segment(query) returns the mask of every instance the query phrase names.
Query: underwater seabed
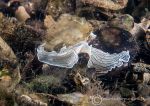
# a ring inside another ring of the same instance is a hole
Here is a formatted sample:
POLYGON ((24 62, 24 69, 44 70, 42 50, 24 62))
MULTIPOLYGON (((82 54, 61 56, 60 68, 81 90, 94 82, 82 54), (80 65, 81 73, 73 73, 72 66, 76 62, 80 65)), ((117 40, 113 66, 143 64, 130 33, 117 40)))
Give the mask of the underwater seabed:
POLYGON ((0 106, 150 106, 150 17, 150 4, 149 0, 0 0, 0 106))

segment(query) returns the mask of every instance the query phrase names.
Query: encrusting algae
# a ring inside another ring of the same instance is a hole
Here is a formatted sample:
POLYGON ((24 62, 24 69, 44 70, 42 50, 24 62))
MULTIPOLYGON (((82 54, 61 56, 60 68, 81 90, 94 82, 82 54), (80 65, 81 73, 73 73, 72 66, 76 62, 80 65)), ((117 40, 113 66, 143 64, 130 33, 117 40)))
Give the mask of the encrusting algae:
MULTIPOLYGON (((61 15, 59 19, 56 22, 52 20, 52 18, 49 19, 49 21, 54 24, 47 25, 47 23, 45 23, 45 24, 47 28, 47 33, 44 40, 46 44, 45 46, 44 44, 45 49, 49 51, 54 50, 60 49, 60 48, 64 46, 62 45, 69 46, 76 44, 77 42, 84 41, 88 39, 90 34, 93 29, 90 23, 88 22, 83 18, 81 18, 67 14, 62 14, 64 15, 61 15)), ((48 19, 46 20, 44 21, 46 22, 48 21, 48 19)))
POLYGON ((97 7, 99 7, 112 10, 118 10, 124 8, 127 4, 128 0, 80 0, 84 3, 85 3, 93 5, 97 7))

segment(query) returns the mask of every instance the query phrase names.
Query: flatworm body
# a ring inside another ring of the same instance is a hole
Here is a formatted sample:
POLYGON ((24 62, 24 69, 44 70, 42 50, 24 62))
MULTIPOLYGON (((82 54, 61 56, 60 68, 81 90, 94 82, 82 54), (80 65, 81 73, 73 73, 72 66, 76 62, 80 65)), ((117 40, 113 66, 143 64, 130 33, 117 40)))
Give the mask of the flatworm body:
POLYGON ((88 53, 90 58, 89 59, 87 66, 89 68, 93 68, 105 70, 110 71, 113 69, 111 68, 119 67, 123 65, 123 62, 128 62, 130 58, 129 51, 122 51, 121 53, 115 54, 117 53, 112 54, 106 53, 101 50, 94 48, 91 46, 89 46, 87 42, 83 41, 79 43, 78 43, 73 46, 67 47, 69 48, 64 47, 58 52, 54 51, 50 52, 46 52, 44 49, 43 45, 39 46, 37 50, 37 56, 39 60, 40 61, 47 64, 55 66, 67 68, 71 68, 77 63, 79 58, 78 59, 78 54, 82 52, 83 53, 88 53))

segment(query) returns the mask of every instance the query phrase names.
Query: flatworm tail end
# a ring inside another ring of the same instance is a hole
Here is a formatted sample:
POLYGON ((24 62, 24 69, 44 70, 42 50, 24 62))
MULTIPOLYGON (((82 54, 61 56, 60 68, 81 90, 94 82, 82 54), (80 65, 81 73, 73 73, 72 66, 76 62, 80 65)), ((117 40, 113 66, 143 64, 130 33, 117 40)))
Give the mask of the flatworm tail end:
POLYGON ((121 59, 120 57, 120 61, 125 62, 129 62, 130 56, 129 51, 124 51, 120 53, 123 55, 121 59))
POLYGON ((88 64, 88 68, 94 68, 98 70, 106 71, 110 71, 114 68, 117 67, 121 67, 123 64, 123 62, 128 62, 130 58, 129 51, 122 51, 121 53, 115 54, 117 53, 112 54, 106 53, 98 49, 94 48, 92 48, 91 53, 90 60, 89 58, 88 64))

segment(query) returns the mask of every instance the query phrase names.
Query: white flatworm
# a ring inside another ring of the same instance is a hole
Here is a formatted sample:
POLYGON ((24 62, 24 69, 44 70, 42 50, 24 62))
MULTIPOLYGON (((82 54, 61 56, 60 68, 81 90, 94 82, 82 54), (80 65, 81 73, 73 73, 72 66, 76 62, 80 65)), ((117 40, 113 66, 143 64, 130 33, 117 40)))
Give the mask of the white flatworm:
POLYGON ((110 71, 113 69, 111 68, 119 67, 123 65, 123 62, 128 62, 130 58, 129 51, 123 51, 117 54, 118 53, 110 54, 102 51, 102 50, 94 48, 91 46, 89 46, 87 42, 83 41, 81 42, 76 44, 72 46, 67 47, 69 48, 64 47, 58 52, 54 51, 50 52, 46 52, 44 49, 43 45, 40 45, 37 49, 37 54, 38 60, 44 63, 55 66, 67 68, 73 68, 73 66, 77 63, 79 58, 78 55, 78 54, 82 52, 84 53, 88 53, 90 58, 89 59, 87 66, 89 68, 93 68, 105 70, 110 71))

